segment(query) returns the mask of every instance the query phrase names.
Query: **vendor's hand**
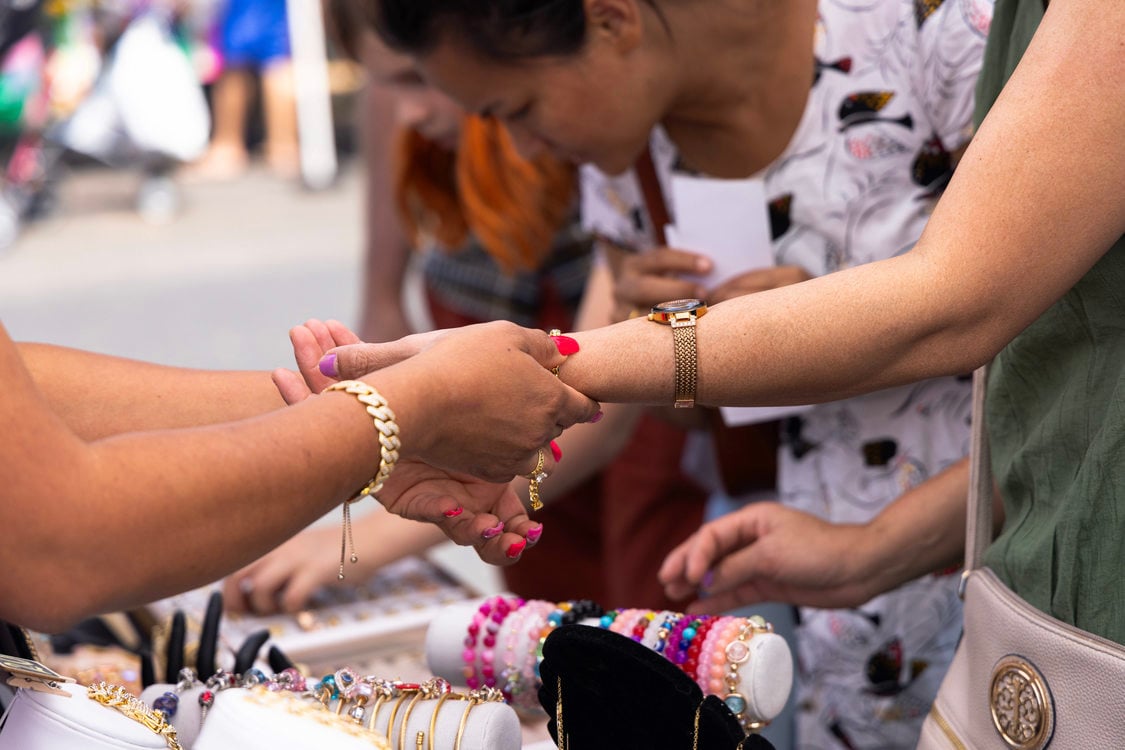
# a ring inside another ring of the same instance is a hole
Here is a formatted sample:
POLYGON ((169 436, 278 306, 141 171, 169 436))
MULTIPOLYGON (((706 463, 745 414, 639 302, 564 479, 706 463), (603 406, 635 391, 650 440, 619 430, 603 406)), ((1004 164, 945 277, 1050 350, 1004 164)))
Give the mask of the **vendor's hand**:
MULTIPOLYGON (((362 344, 335 349, 334 371, 343 379, 354 379, 385 363, 386 355, 397 347, 404 352, 421 344, 420 352, 385 371, 385 378, 406 383, 424 408, 411 415, 412 426, 401 435, 405 454, 440 468, 467 473, 493 482, 507 482, 515 476, 529 474, 535 468, 540 449, 546 455, 543 470, 550 475, 556 466, 548 444, 572 424, 591 421, 599 411, 598 404, 562 382, 549 371, 566 360, 564 353, 577 352, 577 343, 565 336, 553 341, 545 332, 521 328, 503 321, 447 330, 426 340, 422 337, 387 345, 362 344)), ((383 393, 395 410, 394 393, 383 393)), ((372 383, 378 387, 379 375, 371 375, 372 383)))
POLYGON ((616 267, 614 291, 615 302, 614 315, 616 321, 624 320, 640 312, 647 314, 652 306, 663 301, 686 298, 696 298, 705 299, 706 291, 698 282, 683 279, 684 276, 707 274, 711 269, 711 262, 706 256, 686 251, 663 247, 639 253, 624 255, 616 267))
POLYGON ((289 334, 298 370, 278 369, 272 373, 273 381, 286 403, 291 405, 305 399, 311 394, 320 392, 334 381, 319 370, 318 363, 326 352, 338 346, 360 343, 358 336, 337 320, 322 321, 312 318, 303 324, 290 329, 289 334))
POLYGON ((672 599, 694 599, 688 607, 690 611, 720 612, 750 604, 771 601, 828 608, 855 607, 879 593, 868 586, 870 578, 859 571, 861 557, 873 540, 866 538, 864 526, 831 524, 816 517, 772 502, 755 502, 707 524, 668 555, 658 575, 672 599))
POLYGON ((774 289, 808 280, 813 277, 802 266, 789 265, 756 269, 738 275, 722 283, 710 291, 705 298, 709 304, 714 304, 748 294, 774 289))
POLYGON ((509 484, 490 483, 467 475, 448 472, 417 461, 400 460, 376 498, 386 509, 405 518, 434 523, 456 544, 474 547, 483 561, 496 565, 506 565, 516 562, 526 547, 538 541, 544 525, 530 520, 521 501, 509 484))

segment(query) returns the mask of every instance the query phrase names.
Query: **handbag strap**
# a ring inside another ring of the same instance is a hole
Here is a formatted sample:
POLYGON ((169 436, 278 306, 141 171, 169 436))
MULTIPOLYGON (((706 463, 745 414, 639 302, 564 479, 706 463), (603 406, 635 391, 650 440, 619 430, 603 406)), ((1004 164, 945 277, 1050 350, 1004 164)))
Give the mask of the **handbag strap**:
POLYGON ((993 480, 984 406, 988 372, 987 364, 974 371, 972 385, 972 420, 970 454, 970 468, 965 547, 965 571, 971 571, 980 567, 983 556, 992 539, 992 514, 993 480))
POLYGON ((667 244, 664 228, 671 221, 665 198, 657 175, 650 148, 646 147, 642 154, 637 159, 634 166, 635 172, 652 228, 652 239, 659 247, 667 244))

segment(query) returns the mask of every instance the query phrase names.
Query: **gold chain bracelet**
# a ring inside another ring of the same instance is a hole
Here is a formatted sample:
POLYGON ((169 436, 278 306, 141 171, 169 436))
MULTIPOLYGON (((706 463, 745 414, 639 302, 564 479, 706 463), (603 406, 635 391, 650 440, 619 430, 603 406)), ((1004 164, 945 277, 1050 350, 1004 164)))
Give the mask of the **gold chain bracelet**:
POLYGON ((122 686, 100 682, 87 687, 87 697, 106 706, 117 710, 127 717, 136 721, 162 737, 170 750, 183 750, 177 736, 175 727, 168 723, 163 713, 154 711, 138 698, 130 693, 122 686))
POLYGON ((343 523, 338 580, 345 580, 345 547, 351 547, 350 559, 353 564, 358 562, 351 531, 350 505, 368 496, 373 496, 382 489, 398 460, 401 443, 394 413, 389 407, 387 401, 372 386, 360 381, 346 380, 329 385, 324 391, 342 391, 355 396, 373 420, 380 444, 380 461, 378 471, 367 484, 343 504, 343 523))

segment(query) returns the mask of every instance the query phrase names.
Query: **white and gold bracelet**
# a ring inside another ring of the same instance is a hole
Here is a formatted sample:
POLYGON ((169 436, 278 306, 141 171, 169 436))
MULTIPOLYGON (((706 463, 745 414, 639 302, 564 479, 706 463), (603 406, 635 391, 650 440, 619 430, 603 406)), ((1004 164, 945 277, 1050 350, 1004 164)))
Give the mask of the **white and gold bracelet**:
POLYGON ((339 580, 345 580, 344 568, 345 547, 350 545, 351 551, 350 559, 353 564, 358 561, 351 532, 350 505, 368 496, 374 497, 381 489, 397 463, 401 446, 398 427, 395 417, 386 400, 376 389, 361 381, 347 380, 329 385, 324 391, 342 391, 355 396, 372 418, 377 432, 380 444, 380 463, 376 473, 368 483, 343 504, 343 530, 341 544, 340 565, 338 575, 339 580))

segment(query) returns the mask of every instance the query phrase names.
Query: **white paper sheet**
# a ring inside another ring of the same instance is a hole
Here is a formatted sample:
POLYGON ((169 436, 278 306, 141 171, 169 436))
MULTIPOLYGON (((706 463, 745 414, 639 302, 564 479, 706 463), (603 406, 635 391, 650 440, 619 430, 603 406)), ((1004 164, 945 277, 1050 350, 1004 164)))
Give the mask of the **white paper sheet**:
MULTIPOLYGON (((714 269, 710 274, 696 279, 710 289, 745 271, 774 265, 767 202, 764 183, 760 178, 729 180, 673 175, 670 182, 671 208, 676 223, 665 226, 666 237, 670 247, 704 253, 714 262, 714 269)), ((734 426, 771 420, 808 410, 809 406, 788 406, 784 407, 722 407, 721 412, 725 423, 734 426)))

